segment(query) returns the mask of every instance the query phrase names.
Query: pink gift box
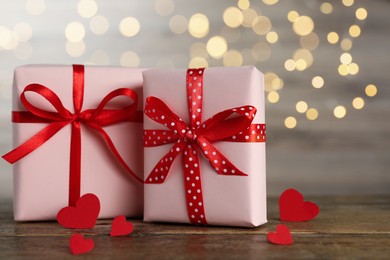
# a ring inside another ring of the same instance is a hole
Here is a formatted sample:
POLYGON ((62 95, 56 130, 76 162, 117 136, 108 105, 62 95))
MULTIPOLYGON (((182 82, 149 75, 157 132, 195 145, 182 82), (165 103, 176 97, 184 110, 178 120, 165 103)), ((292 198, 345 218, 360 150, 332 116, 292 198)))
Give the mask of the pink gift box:
MULTIPOLYGON (((211 225, 254 227, 267 223, 266 206, 266 178, 265 155, 265 142, 236 142, 218 141, 213 144, 224 156, 247 176, 229 176, 217 174, 203 154, 199 153, 200 176, 201 174, 204 211, 207 217, 207 223, 211 225)), ((264 97, 263 74, 251 65, 243 67, 209 68, 204 70, 203 93, 203 121, 224 110, 247 105, 255 107, 257 111, 252 124, 264 124, 264 97)), ((173 162, 168 174, 163 183, 147 183, 144 187, 144 221, 190 223, 186 200, 186 191, 184 185, 182 153, 173 162)), ((144 97, 154 96, 160 99, 177 115, 187 124, 189 120, 186 86, 186 70, 178 69, 168 70, 150 70, 143 72, 144 86, 144 97)), ((144 177, 145 181, 156 165, 172 149, 173 143, 144 148, 144 177)), ((169 130, 164 125, 156 122, 145 115, 144 120, 145 135, 147 130, 169 130)))
MULTIPOLYGON (((13 169, 14 183, 14 218, 18 221, 48 220, 55 219, 57 213, 61 208, 68 206, 71 128, 69 123, 48 140, 25 157, 16 162, 13 169)), ((93 192, 100 200, 101 207, 99 218, 110 218, 120 215, 125 215, 130 217, 141 216, 143 208, 143 185, 130 176, 111 153, 104 141, 94 130, 81 124, 81 170, 80 195, 93 192)), ((84 98, 82 110, 95 109, 108 93, 119 88, 129 88, 137 93, 139 102, 136 109, 142 111, 142 69, 134 69, 115 67, 95 67, 85 66, 84 79, 84 98)), ((37 83, 45 86, 57 94, 66 109, 74 114, 72 90, 73 81, 73 70, 71 66, 45 65, 27 65, 16 68, 14 76, 13 111, 26 111, 20 100, 20 96, 26 86, 32 83, 37 83)), ((102 127, 111 139, 120 155, 135 174, 142 178, 143 174, 142 135, 142 122, 122 122, 102 127)), ((13 123, 13 141, 15 147, 23 143, 46 127, 49 123, 13 123)), ((26 94, 31 103, 45 110, 55 111, 48 101, 33 93, 26 94)), ((129 104, 129 100, 122 97, 118 97, 109 102, 108 108, 120 106, 124 104, 129 104)))

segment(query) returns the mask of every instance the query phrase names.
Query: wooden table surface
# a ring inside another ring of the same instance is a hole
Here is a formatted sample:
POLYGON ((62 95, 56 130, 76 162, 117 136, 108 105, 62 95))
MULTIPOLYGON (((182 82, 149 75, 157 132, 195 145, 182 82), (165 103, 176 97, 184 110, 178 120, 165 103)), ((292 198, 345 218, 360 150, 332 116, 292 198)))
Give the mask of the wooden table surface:
POLYGON ((390 259, 390 196, 330 196, 326 197, 313 197, 305 198, 318 204, 320 208, 320 214, 315 220, 300 223, 282 222, 290 228, 295 244, 287 246, 274 245, 267 242, 266 237, 267 232, 274 230, 277 224, 281 223, 278 218, 277 198, 268 199, 269 223, 259 228, 200 227, 185 225, 144 223, 140 220, 132 220, 135 227, 133 233, 127 237, 109 237, 111 220, 99 220, 96 226, 91 230, 75 230, 65 229, 55 222, 14 223, 12 215, 12 201, 0 201, 0 259, 60 259, 73 258, 68 247, 68 242, 71 235, 77 232, 93 239, 96 247, 90 252, 76 257, 88 259, 222 259, 264 259, 268 258, 287 259, 390 259))

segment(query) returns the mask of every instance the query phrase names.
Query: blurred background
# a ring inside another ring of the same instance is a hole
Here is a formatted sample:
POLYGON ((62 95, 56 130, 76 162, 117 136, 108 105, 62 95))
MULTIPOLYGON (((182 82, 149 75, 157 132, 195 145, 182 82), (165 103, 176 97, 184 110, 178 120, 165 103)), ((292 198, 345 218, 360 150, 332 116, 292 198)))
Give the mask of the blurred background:
MULTIPOLYGON (((136 67, 181 68, 189 67, 254 65, 265 74, 267 133, 267 182, 269 195, 278 195, 285 189, 291 187, 298 189, 305 194, 390 194, 390 188, 390 56, 390 2, 385 0, 368 1, 360 0, 215 0, 205 1, 185 0, 121 0, 109 1, 99 0, 59 1, 37 0, 0 1, 0 153, 4 154, 12 148, 12 138, 10 118, 13 69, 18 65, 35 63, 56 64, 69 64, 76 63, 136 67)), ((12 197, 12 167, 0 160, 0 197, 12 197)))

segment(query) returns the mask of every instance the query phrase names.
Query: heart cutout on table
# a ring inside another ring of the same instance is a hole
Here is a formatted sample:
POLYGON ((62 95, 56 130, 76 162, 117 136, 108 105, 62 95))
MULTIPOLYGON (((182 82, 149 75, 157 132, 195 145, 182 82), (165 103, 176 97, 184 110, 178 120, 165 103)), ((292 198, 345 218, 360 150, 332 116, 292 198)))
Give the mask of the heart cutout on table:
POLYGON ((84 195, 78 199, 75 207, 71 206, 65 207, 60 210, 57 214, 56 218, 59 224, 67 228, 72 228, 89 229, 93 228, 97 220, 100 210, 100 202, 97 196, 89 193, 84 195))
POLYGON ((293 244, 293 241, 292 236, 289 229, 286 225, 282 224, 278 224, 276 228, 276 232, 269 232, 267 235, 267 240, 271 243, 279 245, 289 245, 293 244))
POLYGON ((279 200, 280 220, 285 221, 298 222, 311 220, 315 218, 319 213, 319 206, 312 202, 304 201, 303 195, 295 189, 286 189, 281 195, 279 200))
POLYGON ((133 232, 134 227, 132 223, 126 221, 126 217, 122 215, 114 218, 111 229, 110 236, 114 237, 115 236, 124 236, 128 235, 133 232))
POLYGON ((94 248, 94 242, 92 239, 88 239, 84 238, 84 236, 80 234, 75 234, 73 235, 72 235, 69 242, 69 246, 72 254, 77 255, 89 252, 90 251, 94 248))

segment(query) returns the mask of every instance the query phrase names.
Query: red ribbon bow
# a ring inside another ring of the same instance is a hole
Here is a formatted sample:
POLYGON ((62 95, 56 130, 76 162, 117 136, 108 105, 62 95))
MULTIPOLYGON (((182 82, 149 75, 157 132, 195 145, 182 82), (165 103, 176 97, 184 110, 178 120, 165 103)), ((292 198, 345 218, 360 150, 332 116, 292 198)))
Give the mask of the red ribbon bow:
POLYGON ((12 164, 26 156, 47 141, 61 129, 70 123, 72 127, 70 147, 70 165, 69 188, 69 205, 75 206, 76 202, 80 197, 81 151, 81 123, 95 130, 106 142, 111 151, 119 162, 126 170, 129 174, 137 180, 143 182, 129 167, 120 155, 109 136, 102 127, 125 121, 142 122, 142 114, 136 111, 138 99, 137 95, 133 90, 125 88, 116 89, 105 96, 96 109, 89 109, 82 111, 84 88, 84 65, 73 65, 73 95, 74 113, 72 113, 64 107, 58 96, 48 88, 42 85, 34 83, 26 86, 20 97, 22 103, 29 112, 25 111, 21 112, 13 112, 12 117, 12 121, 18 123, 50 123, 46 127, 22 144, 2 157, 12 164), (52 112, 44 110, 31 104, 26 97, 25 92, 34 92, 40 95, 51 103, 57 112, 52 112), (118 96, 123 96, 129 98, 133 103, 121 109, 104 109, 107 103, 118 96))
POLYGON ((169 143, 175 143, 170 150, 156 165, 145 181, 150 184, 163 183, 167 176, 171 166, 174 160, 180 153, 184 154, 183 161, 187 209, 188 216, 192 224, 207 224, 203 202, 202 190, 198 152, 199 149, 208 160, 210 164, 218 174, 224 175, 243 176, 248 176, 238 169, 220 152, 216 148, 212 143, 218 141, 249 142, 265 142, 265 124, 251 124, 256 113, 256 109, 252 106, 243 106, 225 110, 202 122, 203 79, 204 69, 189 69, 187 72, 187 97, 190 120, 190 124, 188 125, 172 111, 169 108, 164 102, 157 98, 151 96, 146 99, 145 113, 148 117, 157 122, 166 126, 169 130, 144 130, 144 143, 145 147, 150 147, 163 145, 169 143))

